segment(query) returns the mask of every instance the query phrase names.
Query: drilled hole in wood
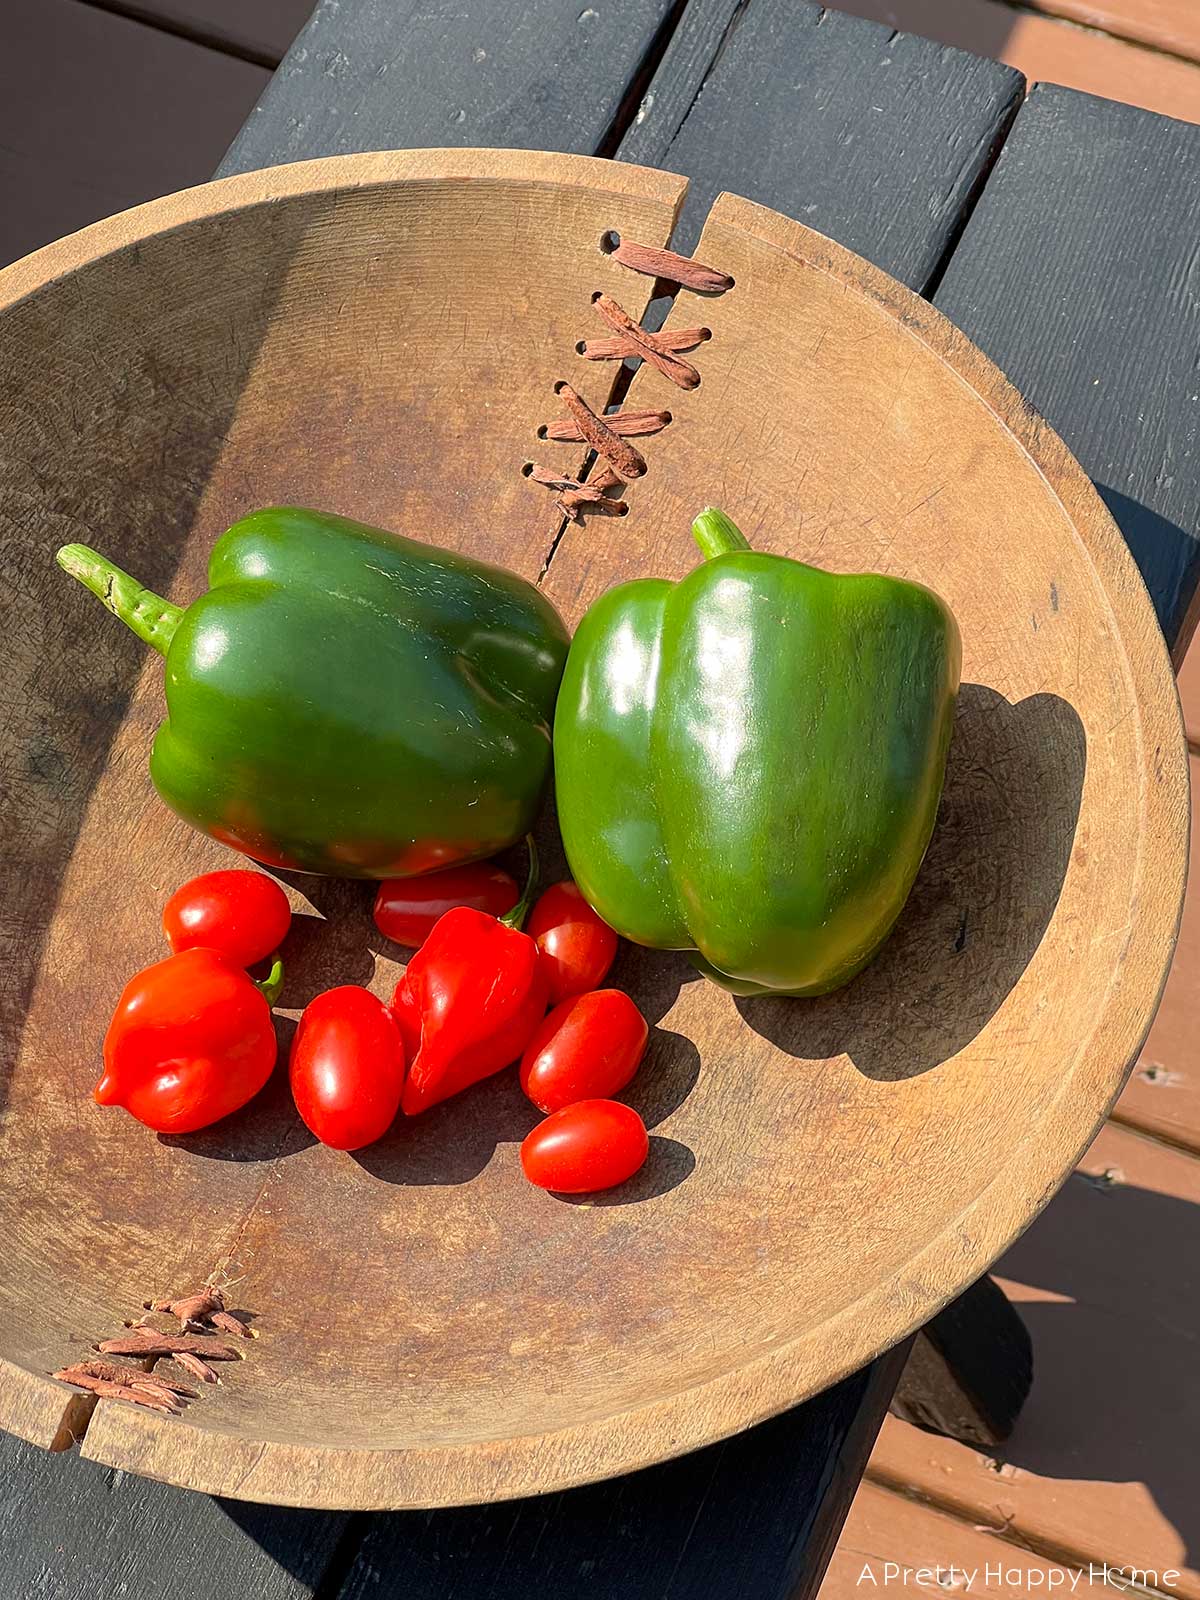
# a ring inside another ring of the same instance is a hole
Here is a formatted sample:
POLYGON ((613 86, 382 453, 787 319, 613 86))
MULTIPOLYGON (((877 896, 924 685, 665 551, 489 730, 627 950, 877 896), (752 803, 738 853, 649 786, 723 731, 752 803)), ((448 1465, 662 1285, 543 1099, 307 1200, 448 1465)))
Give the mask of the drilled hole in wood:
POLYGON ((586 342, 581 339, 575 344, 575 352, 579 355, 584 355, 586 350, 586 342))
POLYGON ((526 461, 521 468, 521 475, 527 478, 531 475, 534 469, 534 463, 531 461, 526 461))
POLYGON ((544 441, 548 439, 548 429, 547 425, 543 424, 538 426, 535 431, 537 439, 544 441))
POLYGON ((617 231, 609 230, 602 234, 599 247, 601 252, 606 255, 611 255, 620 247, 621 237, 617 231))
POLYGON ((568 386, 564 380, 558 380, 553 387, 553 391, 556 395, 560 395, 564 389, 568 386))
POLYGON ((603 290, 598 290, 593 292, 590 298, 593 304, 600 300, 603 294, 603 290))
POLYGON ((702 327, 698 330, 701 342, 706 342, 712 338, 712 331, 707 327, 702 327))

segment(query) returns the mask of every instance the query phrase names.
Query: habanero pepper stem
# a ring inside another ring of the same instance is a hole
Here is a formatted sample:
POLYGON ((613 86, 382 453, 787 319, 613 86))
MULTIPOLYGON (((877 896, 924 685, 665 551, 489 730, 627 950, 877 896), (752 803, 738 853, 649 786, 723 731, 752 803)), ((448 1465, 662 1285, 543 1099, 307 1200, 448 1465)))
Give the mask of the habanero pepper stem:
POLYGON ((266 1001, 269 1007, 274 1007, 282 990, 284 978, 284 963, 277 954, 273 959, 271 968, 266 978, 260 981, 256 981, 254 985, 266 1001))
POLYGON ((496 919, 504 926, 517 931, 521 931, 537 896, 540 884, 540 861, 535 841, 532 835, 527 835, 524 842, 528 853, 529 863, 525 886, 521 898, 511 910, 496 919))

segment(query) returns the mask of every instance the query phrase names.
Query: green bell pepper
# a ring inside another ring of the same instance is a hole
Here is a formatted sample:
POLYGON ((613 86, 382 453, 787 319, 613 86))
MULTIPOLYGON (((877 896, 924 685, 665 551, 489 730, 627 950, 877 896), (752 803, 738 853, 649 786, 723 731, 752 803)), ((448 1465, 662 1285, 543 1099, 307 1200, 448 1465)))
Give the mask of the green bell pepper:
POLYGON ((246 516, 216 541, 208 566, 209 590, 185 609, 163 601, 84 545, 65 546, 57 561, 164 657, 168 716, 157 733, 150 761, 151 778, 164 801, 187 822, 263 863, 320 874, 373 878, 413 875, 495 853, 528 832, 550 767, 550 720, 569 641, 562 620, 536 588, 512 573, 333 515, 297 508, 273 508, 246 516))
POLYGON ((816 995, 845 983, 871 961, 899 916, 929 842, 941 793, 960 670, 959 632, 949 608, 926 587, 881 575, 835 575, 781 556, 756 553, 724 514, 709 509, 692 527, 706 561, 679 583, 640 579, 609 591, 588 610, 571 646, 555 717, 556 796, 564 844, 573 875, 590 904, 622 935, 642 945, 688 951, 699 970, 735 993, 816 995))

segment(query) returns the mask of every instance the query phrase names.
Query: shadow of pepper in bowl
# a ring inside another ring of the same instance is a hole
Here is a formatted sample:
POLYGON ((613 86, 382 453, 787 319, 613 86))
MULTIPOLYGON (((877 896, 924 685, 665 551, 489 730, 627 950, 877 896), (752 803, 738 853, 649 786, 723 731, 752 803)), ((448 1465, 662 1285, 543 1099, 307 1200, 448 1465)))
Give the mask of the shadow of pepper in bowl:
POLYGON ((876 960, 845 988, 813 1000, 761 997, 736 1000, 741 1016, 754 1031, 794 1057, 810 1061, 846 1054, 865 1076, 885 1082, 914 1078, 948 1061, 981 1032, 1021 978, 1053 917, 1072 853, 1087 760, 1083 725, 1070 703, 1053 694, 1034 695, 1014 705, 990 688, 971 682, 960 692, 941 805, 928 852, 895 928, 876 960))

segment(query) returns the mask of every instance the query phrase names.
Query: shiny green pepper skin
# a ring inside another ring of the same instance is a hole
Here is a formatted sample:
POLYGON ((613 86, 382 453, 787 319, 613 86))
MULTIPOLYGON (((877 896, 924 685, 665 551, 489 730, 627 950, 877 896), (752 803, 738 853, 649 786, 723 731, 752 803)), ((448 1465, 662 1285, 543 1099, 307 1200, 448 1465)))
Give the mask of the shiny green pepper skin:
POLYGON ((298 508, 273 508, 247 515, 217 541, 208 564, 209 589, 184 610, 158 598, 84 546, 67 546, 58 561, 164 656, 168 716, 156 734, 150 774, 161 797, 182 818, 215 838, 269 865, 328 875, 376 878, 412 875, 492 854, 529 831, 550 766, 550 722, 569 639, 560 617, 535 587, 512 573, 336 516, 298 508))
POLYGON ((817 995, 846 983, 875 956, 901 912, 929 842, 941 793, 962 655, 957 625, 946 604, 923 586, 880 575, 839 576, 775 555, 755 553, 724 514, 707 510, 693 527, 706 561, 680 582, 637 580, 608 592, 588 610, 573 640, 554 719, 556 796, 565 849, 574 878, 597 912, 623 936, 643 945, 688 951, 702 972, 737 994, 817 995))

